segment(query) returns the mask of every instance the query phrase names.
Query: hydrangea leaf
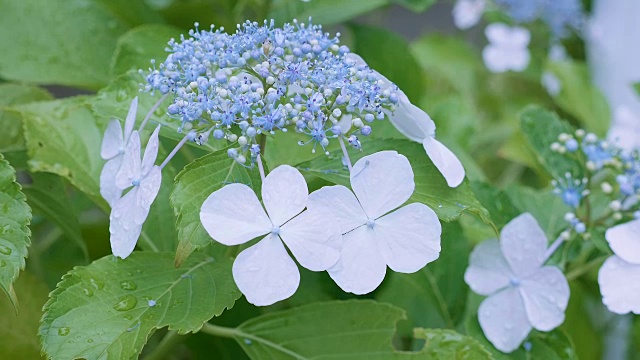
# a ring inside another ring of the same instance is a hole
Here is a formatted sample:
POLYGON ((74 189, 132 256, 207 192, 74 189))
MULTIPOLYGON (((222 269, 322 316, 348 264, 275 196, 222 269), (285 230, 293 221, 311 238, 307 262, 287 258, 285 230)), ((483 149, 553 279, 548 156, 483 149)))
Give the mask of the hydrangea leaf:
POLYGON ((212 193, 227 184, 234 183, 246 184, 255 190, 259 196, 262 183, 257 169, 252 170, 245 168, 227 155, 227 149, 222 149, 195 160, 184 168, 176 177, 174 190, 171 195, 171 200, 177 219, 176 227, 178 231, 178 247, 176 255, 176 265, 180 265, 194 250, 209 245, 212 241, 200 222, 200 209, 205 199, 212 193))
POLYGON ((578 179, 582 177, 583 168, 577 160, 555 152, 551 150, 551 144, 558 141, 558 136, 562 133, 572 134, 574 130, 569 124, 562 120, 554 113, 536 106, 530 106, 521 113, 521 125, 522 131, 528 143, 537 154, 537 159, 547 171, 550 174, 555 178, 559 178, 564 176, 568 172, 578 179))
POLYGON ((31 173, 32 182, 24 187, 24 192, 27 196, 28 203, 32 208, 36 214, 40 214, 54 223, 65 233, 70 240, 74 242, 83 253, 85 261, 89 262, 89 256, 86 244, 83 238, 81 231, 77 213, 72 201, 68 195, 62 178, 56 175, 48 173, 31 173))
POLYGON ((0 319, 0 336, 2 340, 0 343, 0 353, 4 359, 41 359, 40 346, 39 340, 37 335, 40 317, 42 316, 42 308, 47 300, 49 290, 47 286, 27 271, 21 275, 15 284, 15 290, 20 299, 20 306, 21 310, 19 314, 14 313, 13 305, 9 299, 4 297, 0 297, 0 311, 3 315, 0 319))
POLYGON ((0 138, 0 152, 6 155, 9 152, 23 151, 25 148, 22 126, 19 115, 15 111, 11 111, 10 107, 16 105, 30 102, 48 100, 52 99, 51 94, 44 89, 34 86, 6 83, 0 85, 0 132, 2 135, 0 138))
POLYGON ((133 26, 146 22, 159 21, 159 16, 153 12, 142 2, 131 2, 127 0, 68 0, 58 3, 33 0, 16 1, 10 0, 0 0, 0 32, 5 35, 0 42, 0 52, 4 54, 0 61, 0 76, 7 79, 45 84, 56 84, 89 88, 97 88, 109 81, 109 65, 118 37, 133 26), (86 44, 97 44, 88 48, 86 44), (23 24, 32 24, 27 28, 23 24))
POLYGON ((150 60, 155 59, 159 65, 168 54, 165 50, 168 41, 172 38, 178 38, 184 31, 178 28, 171 26, 159 24, 148 24, 139 26, 125 33, 118 39, 116 49, 112 59, 111 68, 112 76, 123 74, 130 70, 146 69, 152 66, 150 60))
POLYGON ((494 187, 488 183, 478 182, 471 182, 471 187, 478 200, 479 200, 488 211, 494 224, 500 229, 514 218, 523 212, 515 206, 508 195, 504 191, 494 187))
POLYGON ((86 358, 127 359, 137 357, 151 334, 158 328, 167 327, 181 334, 198 331, 206 321, 232 307, 241 294, 233 281, 231 271, 231 259, 217 261, 201 253, 195 254, 179 268, 174 267, 172 253, 135 252, 125 260, 117 260, 112 255, 102 258, 85 267, 77 267, 63 277, 45 306, 39 334, 41 338, 43 351, 52 359, 86 358))
POLYGON ((549 71, 557 77, 561 84, 561 88, 559 94, 553 97, 555 102, 565 111, 577 118, 585 128, 595 133, 599 136, 605 136, 609 128, 610 120, 610 112, 608 102, 604 96, 591 80, 589 70, 585 63, 567 61, 561 62, 552 62, 548 64, 549 71))
POLYGON ((100 146, 102 139, 102 128, 92 113, 90 107, 85 103, 86 97, 76 97, 53 101, 34 103, 17 107, 21 111, 27 148, 30 159, 29 164, 30 170, 36 172, 40 171, 53 173, 66 178, 77 188, 106 208, 106 202, 100 197, 99 188, 99 176, 104 162, 100 156, 100 146))
POLYGON ((435 0, 394 0, 394 2, 403 6, 415 12, 423 12, 425 11, 437 1, 435 0))
POLYGON ((377 300, 393 304, 406 310, 409 316, 409 322, 400 324, 399 335, 403 338, 403 342, 410 341, 411 332, 414 327, 441 328, 453 328, 461 320, 461 316, 464 311, 468 288, 464 281, 464 275, 468 262, 471 245, 466 238, 460 225, 456 222, 443 224, 442 239, 442 250, 440 256, 437 260, 415 273, 409 274, 390 272, 384 284, 376 294, 377 300))
POLYGON ((306 21, 309 17, 313 16, 313 22, 317 24, 331 25, 346 21, 386 5, 391 1, 389 0, 371 0, 367 1, 355 0, 334 0, 312 1, 288 0, 274 0, 271 4, 270 10, 266 18, 273 19, 280 24, 288 22, 295 18, 301 21, 306 21))
POLYGON ((26 197, 21 191, 21 187, 16 181, 15 171, 0 153, 0 277, 0 287, 9 297, 17 311, 18 302, 13 288, 13 284, 19 275, 20 270, 24 269, 27 250, 31 243, 30 238, 31 232, 28 226, 32 218, 31 210, 26 201, 26 197))
POLYGON ((424 348, 416 352, 402 352, 394 350, 391 343, 397 322, 406 318, 404 311, 391 305, 367 300, 360 301, 352 300, 316 303, 256 317, 242 324, 236 329, 232 330, 235 338, 251 359, 381 359, 445 359, 449 358, 470 359, 490 359, 489 354, 476 342, 451 330, 416 329, 415 336, 426 340, 424 348))
MULTIPOLYGON (((351 151, 350 156, 353 163, 365 155, 384 150, 394 150, 407 157, 413 169, 416 189, 408 202, 420 202, 430 206, 442 221, 452 221, 459 217, 463 211, 468 211, 478 216, 487 224, 491 224, 488 212, 476 199, 467 180, 455 188, 450 188, 438 170, 425 153, 422 145, 408 140, 388 139, 363 140, 363 151, 351 151)), ((316 176, 336 184, 344 185, 349 187, 349 173, 342 165, 342 151, 332 151, 329 156, 322 154, 313 160, 297 165, 298 169, 304 174, 316 176)))
POLYGON ((354 47, 352 50, 363 58, 372 69, 374 69, 396 84, 407 96, 412 101, 418 101, 422 96, 425 86, 425 80, 422 74, 422 70, 413 55, 406 40, 401 36, 388 30, 376 27, 361 25, 352 25, 351 28, 354 38, 354 47))

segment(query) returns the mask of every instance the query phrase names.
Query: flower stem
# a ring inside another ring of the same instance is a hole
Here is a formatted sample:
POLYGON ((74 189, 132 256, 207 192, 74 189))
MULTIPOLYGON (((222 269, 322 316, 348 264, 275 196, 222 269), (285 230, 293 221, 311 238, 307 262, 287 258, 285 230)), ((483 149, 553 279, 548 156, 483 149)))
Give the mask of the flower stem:
POLYGON ((563 237, 559 236, 555 241, 547 250, 544 255, 544 258, 543 263, 547 261, 560 246, 564 241, 563 237))
POLYGON ((180 336, 177 332, 172 330, 167 332, 165 336, 158 345, 150 354, 145 357, 145 360, 158 360, 165 359, 167 356, 169 351, 176 345, 181 342, 184 337, 180 336))
POLYGON ((222 327, 223 326, 214 325, 209 323, 205 323, 201 329, 202 332, 210 335, 227 338, 233 338, 241 335, 241 332, 234 328, 222 327))
POLYGON ((176 146, 165 159, 160 166, 160 169, 163 169, 167 164, 187 141, 190 135, 188 132, 180 141, 176 146))
POLYGON ((164 95, 154 104, 146 115, 138 130, 140 132, 141 132, 149 120, 152 115, 155 111, 168 96, 170 94, 168 93, 164 95))
POLYGON ((259 171, 261 178, 261 179, 264 183, 265 177, 265 173, 262 162, 261 157, 262 156, 258 153, 256 160, 259 171))
POLYGON ((350 174, 352 171, 352 164, 342 137, 338 137, 339 142, 344 156, 347 162, 347 164, 350 174))

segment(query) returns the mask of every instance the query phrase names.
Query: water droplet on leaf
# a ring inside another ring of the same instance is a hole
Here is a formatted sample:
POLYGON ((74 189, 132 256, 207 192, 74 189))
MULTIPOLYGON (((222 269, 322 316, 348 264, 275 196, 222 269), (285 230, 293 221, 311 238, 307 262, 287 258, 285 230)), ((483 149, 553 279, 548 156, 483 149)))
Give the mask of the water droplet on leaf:
POLYGON ((137 302, 137 300, 134 296, 130 295, 128 295, 121 298, 120 299, 116 304, 114 304, 113 308, 118 311, 127 311, 132 309, 136 306, 137 302))
POLYGON ((128 281, 122 281, 120 284, 121 289, 126 290, 135 290, 137 289, 137 285, 132 281, 126 280, 128 281))
POLYGON ((3 245, 0 245, 0 253, 6 255, 10 255, 12 253, 12 249, 7 246, 3 245))
POLYGON ((92 289, 88 288, 83 288, 83 292, 86 296, 90 297, 94 295, 94 293, 92 289))
POLYGON ((70 333, 70 329, 67 327, 60 327, 58 330, 58 335, 61 336, 66 336, 70 333))

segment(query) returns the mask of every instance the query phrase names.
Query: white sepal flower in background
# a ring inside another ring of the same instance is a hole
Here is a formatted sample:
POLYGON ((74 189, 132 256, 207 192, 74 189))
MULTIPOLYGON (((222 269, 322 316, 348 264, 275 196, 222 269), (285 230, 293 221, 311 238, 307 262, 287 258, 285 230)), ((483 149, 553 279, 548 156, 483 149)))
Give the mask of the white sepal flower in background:
POLYGON ((114 202, 119 199, 123 190, 117 187, 115 178, 121 166, 125 150, 131 135, 135 122, 138 103, 138 99, 136 96, 132 101, 125 122, 124 133, 120 122, 116 119, 110 120, 105 131, 100 154, 103 159, 107 161, 104 166, 100 175, 100 195, 107 201, 110 206, 113 206, 114 202))
POLYGON ((455 5, 452 12, 454 23, 458 29, 465 30, 471 28, 479 22, 486 6, 486 0, 458 0, 455 5))
MULTIPOLYGON (((443 176, 450 187, 456 187, 461 184, 465 176, 465 171, 463 165, 453 152, 435 138, 436 125, 427 113, 411 103, 406 95, 398 88, 398 98, 395 111, 391 112, 386 110, 382 110, 388 115, 390 121, 398 131, 411 140, 422 144, 427 154, 436 167, 443 176)), ((384 90, 396 86, 384 76, 373 70, 380 78, 382 82, 381 86, 384 90)), ((367 66, 366 62, 359 56, 353 53, 350 53, 346 56, 360 65, 367 66)))
POLYGON ((325 271, 338 261, 342 239, 339 226, 332 215, 327 216, 310 210, 304 211, 309 196, 306 182, 299 170, 287 165, 283 165, 274 169, 267 175, 262 184, 262 196, 264 209, 251 187, 241 184, 233 184, 227 185, 211 194, 203 203, 200 213, 200 218, 204 228, 214 240, 225 245, 240 245, 260 236, 267 235, 254 245, 242 251, 235 260, 232 271, 235 282, 250 303, 260 306, 266 306, 285 299, 294 294, 299 284, 300 276, 297 266, 285 248, 285 244, 301 266, 313 271, 325 271))
POLYGON ((598 276, 598 280, 603 298, 603 302, 611 312, 622 314, 632 312, 640 315, 640 218, 608 229, 605 236, 615 255, 608 258, 601 267, 598 276))
POLYGON ((612 124, 607 135, 607 138, 621 148, 628 150, 640 149, 640 114, 636 114, 629 108, 625 106, 621 106, 616 109, 615 110, 612 121, 612 124))
POLYGON ((353 166, 350 179, 353 192, 344 186, 332 186, 324 187, 312 193, 309 197, 308 210, 320 213, 323 218, 334 216, 340 225, 344 243, 339 261, 328 270, 331 277, 344 291, 356 294, 366 294, 377 288, 384 279, 387 266, 396 272, 414 273, 439 257, 440 247, 441 226, 437 216, 428 206, 420 203, 414 203, 401 207, 411 196, 415 188, 413 172, 407 158, 394 151, 383 151, 362 158, 353 166))
POLYGON ((509 71, 509 70, 519 72, 526 69, 530 60, 530 54, 528 49, 528 45, 530 40, 530 33, 526 28, 518 27, 510 27, 501 23, 494 23, 487 26, 484 32, 490 43, 484 48, 482 54, 485 65, 491 72, 498 73, 509 71))
POLYGON ((131 254, 141 233, 142 226, 148 215, 150 207, 158 193, 161 183, 161 167, 154 165, 157 156, 159 144, 158 134, 161 126, 158 126, 152 134, 145 149, 142 162, 140 156, 141 150, 140 137, 138 131, 132 132, 123 156, 122 164, 115 177, 116 186, 122 190, 132 187, 124 196, 114 202, 110 216, 110 241, 113 254, 124 259, 131 254))
POLYGON ((546 259, 547 238, 535 219, 526 212, 511 221, 502 229, 500 242, 494 239, 482 242, 471 253, 469 266, 465 273, 465 280, 474 292, 487 297, 481 304, 478 311, 479 321, 485 335, 496 348, 504 352, 511 352, 517 349, 533 328, 542 331, 549 331, 562 324, 569 297, 569 286, 564 274, 555 266, 543 266, 546 259))

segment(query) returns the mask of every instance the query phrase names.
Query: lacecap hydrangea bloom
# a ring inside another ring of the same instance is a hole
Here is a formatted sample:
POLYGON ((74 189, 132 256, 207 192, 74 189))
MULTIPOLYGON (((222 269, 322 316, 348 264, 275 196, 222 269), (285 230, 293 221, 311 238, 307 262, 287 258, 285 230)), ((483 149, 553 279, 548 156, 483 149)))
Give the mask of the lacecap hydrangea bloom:
POLYGON ((146 74, 147 83, 144 89, 174 95, 173 103, 168 107, 168 115, 181 122, 183 129, 196 131, 196 141, 204 142, 212 138, 219 140, 225 139, 237 145, 228 154, 242 164, 253 161, 260 152, 260 135, 271 135, 292 130, 307 135, 309 140, 300 141, 300 145, 310 144, 313 152, 320 147, 324 152, 332 139, 343 140, 358 150, 362 145, 359 137, 371 135, 376 120, 394 117, 401 120, 393 122, 406 136, 416 140, 431 139, 428 154, 448 181, 450 186, 458 186, 464 177, 464 170, 455 155, 435 139, 435 124, 423 111, 411 105, 400 89, 364 63, 345 46, 339 44, 339 36, 331 37, 318 25, 300 23, 296 21, 277 29, 272 22, 266 22, 261 26, 253 21, 238 26, 234 34, 226 34, 223 29, 193 30, 179 41, 171 40, 168 47, 169 56, 146 74), (444 170, 447 162, 456 162, 454 173, 444 170), (414 124, 404 125, 408 120, 414 124), (412 119, 417 115, 422 119, 412 119))
POLYGON ((553 36, 557 38, 563 38, 569 36, 572 31, 580 30, 584 21, 584 15, 581 2, 580 0, 494 0, 496 4, 502 8, 515 22, 522 23, 528 23, 540 19, 547 24, 553 36))
POLYGON ((563 273, 555 266, 543 266, 549 256, 557 247, 560 241, 548 249, 546 236, 532 215, 525 213, 512 220, 502 229, 500 241, 494 239, 485 241, 477 246, 470 256, 470 263, 465 273, 465 280, 474 292, 488 297, 481 303, 478 312, 478 319, 486 337, 496 348, 504 352, 511 352, 517 349, 527 337, 532 328, 542 331, 549 331, 562 324, 569 297, 569 285, 563 273))

